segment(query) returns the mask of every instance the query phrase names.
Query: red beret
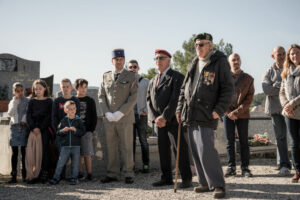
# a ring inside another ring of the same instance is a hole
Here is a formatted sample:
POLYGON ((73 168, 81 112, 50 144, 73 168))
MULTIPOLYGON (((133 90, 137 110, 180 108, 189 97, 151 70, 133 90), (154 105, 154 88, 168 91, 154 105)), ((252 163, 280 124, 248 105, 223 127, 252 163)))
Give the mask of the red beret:
POLYGON ((172 58, 172 56, 168 51, 161 49, 156 49, 155 52, 155 54, 159 54, 157 53, 162 54, 163 54, 171 58, 172 58))

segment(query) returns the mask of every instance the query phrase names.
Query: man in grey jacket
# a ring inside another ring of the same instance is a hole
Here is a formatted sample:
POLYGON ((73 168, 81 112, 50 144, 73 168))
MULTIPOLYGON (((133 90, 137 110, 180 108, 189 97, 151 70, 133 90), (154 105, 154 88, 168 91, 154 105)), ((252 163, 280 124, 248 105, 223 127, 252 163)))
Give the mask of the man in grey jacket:
POLYGON ((282 107, 279 100, 279 94, 282 78, 281 80, 281 75, 283 67, 283 64, 285 60, 285 52, 284 47, 278 46, 273 49, 272 55, 271 55, 275 62, 265 73, 263 77, 262 86, 264 93, 266 94, 265 113, 271 117, 276 139, 277 145, 277 156, 280 161, 279 171, 278 175, 289 175, 290 173, 291 166, 288 155, 287 136, 287 130, 284 118, 281 113, 282 111, 282 107))
POLYGON ((146 99, 148 86, 149 85, 149 81, 147 78, 143 78, 142 76, 137 73, 140 69, 138 62, 135 60, 130 60, 127 69, 136 73, 137 74, 138 86, 138 92, 137 103, 134 108, 135 117, 135 121, 133 129, 133 147, 134 159, 135 161, 136 143, 136 137, 138 134, 140 145, 141 145, 142 157, 143 165, 142 172, 144 173, 148 173, 149 171, 149 145, 147 141, 147 112, 148 114, 147 107, 147 103, 146 99))

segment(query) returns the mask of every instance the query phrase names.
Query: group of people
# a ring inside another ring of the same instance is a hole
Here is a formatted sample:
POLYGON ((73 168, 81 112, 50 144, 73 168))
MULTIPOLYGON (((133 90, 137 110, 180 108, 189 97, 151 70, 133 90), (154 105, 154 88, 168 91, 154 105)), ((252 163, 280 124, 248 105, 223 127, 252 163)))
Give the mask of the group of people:
POLYGON ((92 157, 94 153, 92 137, 97 123, 96 103, 92 98, 86 95, 88 85, 88 81, 84 79, 77 79, 75 82, 75 88, 77 92, 77 96, 72 96, 71 92, 73 88, 70 80, 66 78, 61 80, 60 87, 63 95, 54 99, 49 97, 49 92, 48 87, 45 81, 40 79, 34 81, 32 88, 32 93, 30 98, 24 97, 24 87, 19 81, 13 85, 13 90, 14 98, 9 102, 8 114, 11 118, 11 127, 10 144, 12 148, 12 155, 11 162, 12 170, 10 183, 17 183, 17 169, 18 147, 21 146, 22 160, 22 175, 23 181, 32 184, 39 182, 46 183, 50 177, 54 177, 50 181, 51 184, 57 184, 61 179, 65 178, 65 164, 71 156, 72 166, 70 184, 77 184, 79 178, 83 178, 82 167, 82 160, 84 159, 87 173, 86 180, 92 180, 92 157))
MULTIPOLYGON (((112 63, 115 69, 104 73, 98 96, 100 108, 102 114, 105 133, 107 160, 107 174, 100 182, 107 183, 120 180, 120 173, 124 174, 126 185, 134 182, 136 136, 138 136, 141 145, 143 166, 141 171, 149 174, 149 147, 146 130, 148 122, 153 124, 153 129, 158 137, 158 148, 162 175, 160 179, 151 184, 155 187, 173 185, 171 154, 179 148, 179 168, 182 180, 179 188, 187 188, 192 186, 192 174, 190 166, 190 159, 194 161, 199 183, 193 190, 198 193, 213 191, 213 198, 223 198, 225 194, 225 177, 236 175, 235 142, 238 137, 240 144, 241 168, 241 175, 247 177, 253 176, 249 167, 248 127, 250 115, 249 109, 254 95, 254 79, 241 69, 241 57, 235 52, 228 57, 220 51, 213 49, 213 36, 208 33, 200 33, 194 39, 194 45, 197 55, 187 67, 187 72, 185 76, 170 67, 172 56, 168 51, 161 49, 155 50, 155 61, 158 73, 155 77, 149 80, 139 75, 140 66, 136 60, 130 60, 125 68, 125 54, 123 49, 115 49, 112 53, 112 63), (217 128, 219 119, 224 123, 225 134, 227 141, 228 167, 224 175, 222 169, 217 150, 214 145, 214 132, 217 128), (180 134, 180 147, 177 148, 178 126, 184 134, 180 134)), ((27 167, 21 171, 24 179, 27 173, 27 179, 34 180, 38 178, 45 181, 49 176, 49 143, 55 135, 56 146, 60 153, 56 169, 51 184, 56 184, 64 177, 65 165, 70 156, 72 160, 72 173, 70 182, 76 185, 78 177, 82 177, 82 172, 78 170, 80 155, 84 156, 87 172, 87 179, 92 179, 92 161, 91 157, 94 153, 92 146, 92 139, 97 120, 95 102, 85 94, 89 82, 83 79, 76 80, 75 85, 77 92, 77 98, 71 95, 72 83, 67 79, 63 79, 61 83, 62 97, 58 97, 53 101, 47 97, 47 87, 42 79, 35 81, 33 85, 33 94, 30 100, 22 96, 23 88, 19 82, 14 85, 14 97, 9 106, 9 114, 11 118, 11 145, 13 150, 12 163, 12 182, 16 182, 16 166, 17 146, 22 146, 22 165, 27 167), (30 131, 28 142, 25 141, 26 122, 30 131), (41 166, 33 169, 41 169, 40 172, 31 171, 37 163, 41 166), (26 143, 26 151, 31 154, 24 159, 26 143), (41 146, 32 148, 29 144, 38 146, 41 139, 41 146), (35 159, 41 155, 41 161, 35 159), (37 151, 41 148, 42 155, 37 151)), ((290 175, 291 166, 288 156, 287 131, 291 137, 292 161, 296 172, 291 181, 297 183, 300 177, 300 45, 291 45, 286 54, 283 47, 275 47, 272 53, 272 57, 275 61, 274 65, 265 73, 262 84, 263 90, 267 96, 265 110, 271 117, 277 144, 280 175, 290 175)))

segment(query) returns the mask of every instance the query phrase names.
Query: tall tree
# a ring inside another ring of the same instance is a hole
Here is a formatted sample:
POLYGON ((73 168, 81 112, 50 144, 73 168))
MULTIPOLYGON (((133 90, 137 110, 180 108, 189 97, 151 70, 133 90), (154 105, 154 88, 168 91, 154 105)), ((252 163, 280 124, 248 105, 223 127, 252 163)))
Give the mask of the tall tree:
POLYGON ((151 79, 158 73, 156 69, 155 68, 152 68, 148 69, 148 70, 146 74, 142 73, 142 77, 147 78, 150 80, 151 79))
MULTIPOLYGON (((188 65, 196 55, 196 52, 194 46, 194 39, 196 35, 194 33, 191 38, 188 40, 183 42, 183 43, 182 47, 184 51, 183 52, 179 51, 179 50, 174 53, 173 57, 174 69, 184 74, 186 74, 186 70, 188 65)), ((219 50, 225 53, 226 56, 228 56, 233 52, 233 48, 232 44, 228 43, 225 43, 223 39, 222 38, 219 42, 219 43, 214 44, 213 50, 219 50)))

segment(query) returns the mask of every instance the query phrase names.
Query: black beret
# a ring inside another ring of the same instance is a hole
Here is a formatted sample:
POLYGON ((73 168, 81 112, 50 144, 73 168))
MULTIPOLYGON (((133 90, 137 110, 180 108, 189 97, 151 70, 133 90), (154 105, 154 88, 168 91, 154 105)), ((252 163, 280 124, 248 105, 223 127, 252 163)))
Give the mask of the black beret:
POLYGON ((213 38, 211 34, 207 33, 203 32, 205 33, 201 33, 197 35, 194 39, 194 43, 196 40, 206 40, 213 41, 213 38))

